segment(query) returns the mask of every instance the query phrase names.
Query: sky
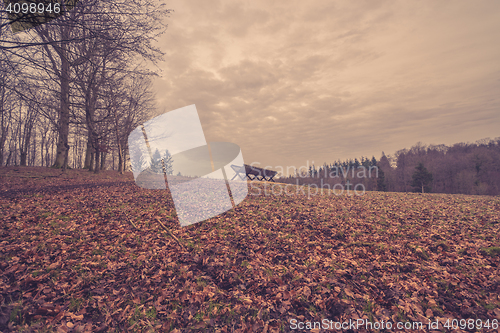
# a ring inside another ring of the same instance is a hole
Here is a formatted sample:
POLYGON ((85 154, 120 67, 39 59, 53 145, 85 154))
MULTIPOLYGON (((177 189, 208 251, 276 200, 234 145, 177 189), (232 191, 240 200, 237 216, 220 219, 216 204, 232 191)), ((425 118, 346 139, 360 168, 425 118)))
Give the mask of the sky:
POLYGON ((160 114, 195 103, 207 142, 226 141, 240 145, 245 163, 277 170, 348 159, 374 156, 379 159, 383 150, 387 156, 417 143, 450 145, 460 142, 474 142, 480 139, 500 137, 500 0, 468 1, 376 1, 372 0, 340 1, 313 1, 169 0, 166 5, 174 11, 167 20, 168 28, 157 44, 165 54, 164 61, 158 64, 162 75, 153 82, 160 114))

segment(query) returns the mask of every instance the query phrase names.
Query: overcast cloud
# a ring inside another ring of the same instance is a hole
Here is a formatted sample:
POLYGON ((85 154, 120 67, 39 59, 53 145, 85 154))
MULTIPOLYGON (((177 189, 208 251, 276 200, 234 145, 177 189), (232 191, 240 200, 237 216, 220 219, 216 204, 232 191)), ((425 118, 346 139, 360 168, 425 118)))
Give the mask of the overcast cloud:
POLYGON ((450 144, 500 136, 500 1, 241 1, 237 0, 191 1, 172 0, 166 4, 175 11, 168 20, 169 28, 159 44, 166 53, 165 62, 160 64, 162 77, 154 82, 160 111, 169 111, 195 103, 208 141, 229 141, 240 145, 246 163, 259 162, 263 166, 303 166, 307 160, 320 164, 362 156, 380 158, 382 150, 389 155, 402 148, 409 148, 418 141, 428 144, 450 144))

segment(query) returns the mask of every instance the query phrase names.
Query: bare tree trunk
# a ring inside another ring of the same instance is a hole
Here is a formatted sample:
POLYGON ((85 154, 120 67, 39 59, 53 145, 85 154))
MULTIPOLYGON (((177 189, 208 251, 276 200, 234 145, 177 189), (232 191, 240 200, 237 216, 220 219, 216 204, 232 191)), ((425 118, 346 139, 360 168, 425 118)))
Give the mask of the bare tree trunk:
POLYGON ((51 142, 50 137, 47 141, 46 145, 45 158, 45 165, 48 167, 50 164, 50 151, 52 143, 51 142))
POLYGON ((114 112, 115 128, 116 141, 118 148, 118 160, 119 158, 118 169, 121 175, 122 173, 123 175, 123 164, 124 166, 123 160, 122 147, 119 132, 119 126, 117 114, 116 109, 117 108, 113 107, 114 112))
POLYGON ((100 168, 101 170, 105 170, 105 164, 107 153, 103 151, 102 153, 101 151, 101 159, 100 168))
POLYGON ((27 157, 27 152, 25 151, 21 151, 20 154, 20 166, 28 166, 26 165, 27 157))
POLYGON ((10 121, 9 121, 10 117, 8 117, 9 119, 6 119, 6 109, 4 108, 5 104, 5 93, 6 89, 4 85, 0 85, 0 166, 4 165, 3 164, 4 152, 5 143, 7 138, 7 133, 8 135, 10 121))
POLYGON ((84 169, 88 169, 90 170, 93 168, 91 167, 92 161, 92 141, 90 133, 90 130, 88 133, 86 151, 85 156, 84 169))
POLYGON ((91 152, 90 155, 90 160, 89 171, 94 171, 95 155, 95 153, 91 152))
POLYGON ((59 138, 57 146, 56 158, 53 167, 56 168, 65 168, 67 165, 68 154, 69 116, 69 73, 70 65, 68 60, 66 57, 66 50, 62 49, 61 52, 61 73, 60 71, 61 79, 61 97, 59 115, 59 122, 58 126, 59 134, 59 138))
POLYGON ((67 144, 66 143, 65 148, 66 148, 64 162, 63 161, 62 171, 65 172, 68 166, 68 158, 70 146, 67 144))
POLYGON ((13 159, 13 164, 17 166, 17 139, 20 134, 20 122, 18 122, 18 123, 13 129, 9 138, 9 145, 8 143, 9 150, 9 154, 7 159, 6 166, 11 164, 11 160, 13 159))
POLYGON ((7 158, 5 166, 8 166, 10 162, 12 154, 12 149, 11 151, 10 149, 9 154, 7 158))
MULTIPOLYGON (((20 166, 27 166, 27 160, 29 149, 31 138, 32 130, 34 126, 35 122, 36 112, 32 110, 29 105, 26 111, 26 118, 24 121, 24 126, 23 130, 19 132, 20 137, 19 139, 20 161, 20 166)), ((22 118, 19 119, 22 121, 22 118)))
POLYGON ((14 161, 14 166, 17 166, 17 154, 18 156, 17 151, 18 149, 17 145, 17 141, 14 141, 14 147, 13 151, 14 155, 13 153, 14 161))
MULTIPOLYGON (((5 141, 6 142, 8 130, 9 129, 7 125, 4 132, 3 130, 0 136, 0 166, 4 165, 3 164, 4 154, 5 141)), ((3 114, 2 116, 2 123, 3 121, 3 114)), ((3 127, 3 124, 2 125, 3 127)))
POLYGON ((93 122, 88 122, 88 126, 91 137, 90 156, 91 154, 90 158, 89 171, 94 171, 92 172, 98 173, 99 171, 99 156, 98 141, 99 143, 97 132, 96 134, 93 128, 92 123, 93 122))
POLYGON ((45 138, 46 133, 45 135, 42 131, 41 136, 41 146, 40 151, 41 165, 43 168, 44 164, 44 154, 45 138))
POLYGON ((77 168, 82 168, 83 142, 82 138, 83 138, 81 131, 82 127, 78 125, 76 134, 77 138, 76 141, 77 143, 74 151, 75 157, 75 163, 74 167, 77 168))
POLYGON ((100 152, 98 144, 98 140, 96 138, 95 143, 96 147, 97 147, 95 151, 95 166, 94 173, 99 173, 100 169, 100 152))
POLYGON ((73 148, 73 154, 74 158, 73 159, 73 163, 72 167, 75 168, 77 168, 78 163, 78 159, 79 139, 77 139, 77 135, 75 132, 75 143, 72 148, 73 148))
POLYGON ((4 133, 2 133, 2 135, 0 137, 0 166, 4 165, 3 164, 4 154, 4 145, 6 138, 6 134, 4 138, 4 133))
POLYGON ((124 148, 122 152, 122 166, 121 173, 123 174, 127 169, 127 153, 128 149, 124 148))
POLYGON ((119 161, 118 162, 118 171, 121 173, 119 174, 123 174, 124 166, 123 155, 121 147, 118 152, 119 156, 118 157, 119 161))
POLYGON ((37 142, 36 129, 33 133, 32 149, 30 155, 30 160, 29 165, 31 166, 35 166, 36 164, 36 150, 37 142))

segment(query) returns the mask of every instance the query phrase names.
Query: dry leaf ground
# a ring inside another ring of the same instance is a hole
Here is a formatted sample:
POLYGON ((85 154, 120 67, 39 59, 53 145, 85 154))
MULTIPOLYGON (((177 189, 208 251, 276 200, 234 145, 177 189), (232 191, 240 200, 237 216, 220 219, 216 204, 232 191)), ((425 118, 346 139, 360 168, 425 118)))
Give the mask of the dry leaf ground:
POLYGON ((60 170, 40 168, 0 168, 0 332, 49 332, 291 332, 293 322, 312 323, 327 320, 334 322, 363 319, 373 322, 439 322, 444 325, 447 319, 475 319, 474 328, 456 329, 452 331, 499 331, 490 325, 500 318, 500 197, 370 192, 362 196, 335 195, 327 193, 309 198, 305 195, 256 195, 256 188, 236 209, 201 223, 181 229, 176 219, 174 207, 167 191, 141 189, 134 184, 132 175, 106 171, 97 176, 85 171, 69 170, 63 175, 60 170), (158 220, 168 227, 182 246, 162 229, 158 220), (490 329, 478 329, 477 324, 489 319, 490 329))

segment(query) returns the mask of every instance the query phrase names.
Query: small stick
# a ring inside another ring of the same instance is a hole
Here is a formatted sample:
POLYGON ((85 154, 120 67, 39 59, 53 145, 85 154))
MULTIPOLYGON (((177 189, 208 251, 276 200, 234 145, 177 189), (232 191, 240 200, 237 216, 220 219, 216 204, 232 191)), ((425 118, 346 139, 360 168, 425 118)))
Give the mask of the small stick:
POLYGON ((173 235, 169 229, 161 222, 161 220, 157 218, 156 220, 157 220, 165 231, 176 241, 179 246, 185 250, 186 250, 182 243, 180 243, 179 239, 173 235))
POLYGON ((131 219, 127 217, 127 219, 130 223, 136 230, 140 230, 132 221, 131 219))

